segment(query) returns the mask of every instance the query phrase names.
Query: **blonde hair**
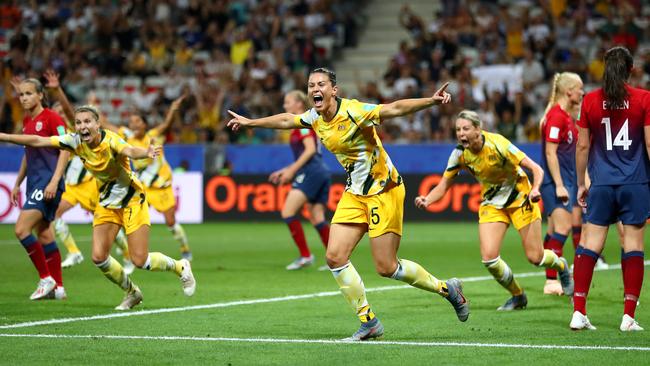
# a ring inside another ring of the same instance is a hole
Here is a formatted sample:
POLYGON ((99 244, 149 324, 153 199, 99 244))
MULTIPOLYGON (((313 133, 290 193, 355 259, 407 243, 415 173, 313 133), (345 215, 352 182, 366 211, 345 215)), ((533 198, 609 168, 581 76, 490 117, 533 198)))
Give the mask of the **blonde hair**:
POLYGON ((482 123, 479 116, 477 112, 470 110, 463 110, 457 115, 457 119, 463 119, 467 120, 471 122, 473 126, 477 127, 481 127, 482 123))
POLYGON ((289 91, 286 95, 291 97, 299 101, 300 102, 302 102, 306 110, 309 106, 309 102, 307 96, 303 91, 299 90, 291 90, 293 91, 289 91))
POLYGON ((96 121, 99 121, 99 112, 97 108, 95 106, 91 105, 83 105, 78 107, 74 110, 74 114, 80 113, 83 112, 87 112, 91 113, 94 117, 96 121))
POLYGON ((550 94, 549 101, 545 109, 540 122, 540 129, 544 122, 547 114, 552 107, 557 103, 558 96, 575 87, 580 83, 583 83, 579 75, 575 73, 571 72, 563 72, 561 73, 556 73, 554 76, 550 94))

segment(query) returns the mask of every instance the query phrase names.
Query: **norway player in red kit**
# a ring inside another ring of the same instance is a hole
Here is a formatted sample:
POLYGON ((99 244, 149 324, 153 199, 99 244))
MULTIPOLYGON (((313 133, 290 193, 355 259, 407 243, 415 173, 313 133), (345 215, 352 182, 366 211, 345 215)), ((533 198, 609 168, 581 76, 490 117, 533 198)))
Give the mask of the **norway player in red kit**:
MULTIPOLYGON (((14 204, 18 203, 19 188, 26 175, 27 187, 25 203, 15 225, 15 234, 28 253, 40 276, 40 280, 37 288, 29 298, 33 300, 48 298, 62 299, 66 297, 61 274, 61 258, 51 226, 64 189, 64 183, 61 178, 69 156, 68 152, 60 152, 55 148, 41 149, 26 147, 25 152, 12 194, 14 204)), ((43 85, 37 79, 27 79, 14 85, 19 94, 20 102, 25 111, 25 117, 23 121, 23 134, 48 137, 65 134, 65 124, 61 117, 52 110, 43 107, 43 85)))
POLYGON ((622 261, 624 292, 624 313, 620 327, 620 331, 639 331, 644 329, 633 319, 644 276, 644 237, 645 223, 650 211, 650 192, 648 188, 648 175, 650 171, 650 92, 632 87, 626 84, 633 66, 633 59, 627 48, 615 47, 606 52, 603 87, 587 94, 584 98, 578 122, 579 134, 576 155, 576 165, 578 184, 578 201, 583 206, 587 206, 587 231, 585 235, 584 246, 577 249, 574 270, 575 287, 574 294, 574 311, 570 326, 572 330, 595 329, 587 317, 586 301, 592 278, 594 266, 604 246, 609 225, 620 220, 624 226, 624 235, 622 261), (585 186, 585 168, 587 168, 592 183, 588 191, 585 186))

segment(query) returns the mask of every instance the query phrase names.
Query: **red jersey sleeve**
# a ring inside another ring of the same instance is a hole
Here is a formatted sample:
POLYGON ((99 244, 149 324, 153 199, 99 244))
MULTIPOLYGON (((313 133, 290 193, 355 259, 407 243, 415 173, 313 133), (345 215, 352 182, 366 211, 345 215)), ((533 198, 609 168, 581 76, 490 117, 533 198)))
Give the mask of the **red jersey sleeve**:
POLYGON ((644 98, 643 102, 644 106, 644 113, 645 111, 644 118, 644 126, 650 126, 650 92, 645 92, 644 94, 644 98))
POLYGON ((577 125, 582 128, 589 128, 587 120, 587 112, 589 100, 586 96, 583 100, 582 105, 581 103, 580 113, 576 122, 577 125))
POLYGON ((565 132, 564 130, 566 125, 563 116, 561 116, 554 110, 550 110, 546 117, 545 126, 545 135, 544 137, 546 142, 560 143, 563 136, 565 132))
POLYGON ((50 136, 63 136, 66 132, 66 125, 64 121, 61 116, 59 116, 56 112, 52 111, 49 115, 48 122, 50 132, 50 136))

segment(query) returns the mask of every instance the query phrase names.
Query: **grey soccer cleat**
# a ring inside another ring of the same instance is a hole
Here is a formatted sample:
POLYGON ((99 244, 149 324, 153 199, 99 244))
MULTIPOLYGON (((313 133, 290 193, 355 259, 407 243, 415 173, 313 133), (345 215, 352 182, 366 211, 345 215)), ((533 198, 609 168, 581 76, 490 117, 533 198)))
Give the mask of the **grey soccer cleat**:
POLYGON ((505 304, 497 308, 498 311, 509 311, 525 309, 527 305, 527 297, 524 292, 520 295, 514 296, 507 300, 505 304))
POLYGON ((343 341, 363 341, 371 339, 378 338, 382 336, 384 332, 384 328, 379 319, 375 317, 375 318, 367 322, 361 324, 360 328, 350 337, 344 338, 343 341))
POLYGON ((448 296, 446 298, 452 305, 454 307, 457 317, 462 322, 466 322, 470 314, 468 302, 464 296, 462 290, 462 283, 458 278, 453 278, 446 281, 447 288, 448 292, 448 296))
POLYGON ((565 258, 561 257, 559 259, 564 265, 564 271, 558 271, 561 285, 563 291, 566 296, 573 296, 574 290, 574 284, 571 272, 568 263, 565 258))
POLYGON ((127 293, 122 301, 115 309, 122 311, 131 309, 142 302, 143 296, 140 290, 137 286, 133 286, 133 291, 127 293))

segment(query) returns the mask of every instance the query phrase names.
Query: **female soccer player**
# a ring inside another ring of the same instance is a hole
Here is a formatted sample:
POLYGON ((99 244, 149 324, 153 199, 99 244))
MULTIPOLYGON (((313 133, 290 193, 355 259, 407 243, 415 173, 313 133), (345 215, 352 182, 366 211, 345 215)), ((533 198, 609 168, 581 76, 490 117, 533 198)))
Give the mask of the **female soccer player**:
MULTIPOLYGON (((64 214, 78 204, 87 211, 93 213, 98 203, 99 195, 96 183, 94 178, 83 165, 82 159, 73 154, 68 162, 64 173, 65 189, 58 207, 55 213, 54 228, 55 234, 58 240, 63 243, 68 252, 61 264, 61 268, 69 268, 82 262, 84 258, 73 237, 66 222, 61 218, 64 214)), ((68 129, 74 131, 74 110, 59 83, 59 76, 52 70, 48 70, 43 74, 47 81, 46 87, 51 91, 56 101, 52 109, 63 118, 68 129)), ((129 258, 126 235, 122 229, 118 233, 115 243, 122 252, 123 256, 124 269, 127 274, 131 274, 135 268, 129 258)))
MULTIPOLYGON (((26 250, 39 274, 40 280, 36 289, 30 296, 31 301, 47 297, 61 299, 66 298, 61 271, 61 258, 50 223, 54 220, 54 215, 64 189, 62 177, 69 155, 52 148, 38 149, 27 146, 12 194, 12 202, 17 206, 21 182, 27 175, 27 184, 26 201, 15 225, 15 234, 26 250), (36 231, 36 237, 31 233, 36 231)), ((64 135, 65 125, 61 117, 50 109, 44 107, 44 90, 42 85, 37 79, 27 79, 22 81, 13 80, 12 82, 19 95, 19 99, 25 112, 23 123, 23 135, 18 137, 27 139, 40 138, 46 140, 51 136, 64 135)))
POLYGON ((633 57, 625 47, 614 47, 606 52, 604 57, 605 67, 602 87, 587 94, 584 98, 578 123, 579 132, 576 156, 576 162, 579 204, 587 207, 587 229, 584 238, 584 247, 578 247, 574 266, 575 292, 573 297, 574 311, 570 324, 571 330, 595 329, 587 317, 586 302, 595 264, 604 246, 609 225, 619 220, 623 223, 623 249, 622 262, 624 289, 624 312, 620 326, 620 331, 639 331, 644 329, 635 321, 635 312, 643 281, 644 271, 644 239, 645 224, 650 208, 650 192, 648 188, 648 176, 650 169, 650 95, 647 91, 631 87, 626 83, 633 67, 633 57), (592 185, 587 189, 585 185, 585 172, 587 168, 592 185))
MULTIPOLYGON (((579 75, 569 72, 555 74, 551 88, 551 93, 548 104, 541 122, 542 148, 542 158, 541 165, 544 172, 544 176, 541 191, 545 211, 548 218, 547 234, 544 240, 544 249, 548 249, 561 256, 566 239, 572 231, 572 212, 576 199, 577 188, 575 166, 575 147, 577 139, 577 130, 573 120, 573 116, 580 104, 584 94, 582 81, 579 75)), ((546 269, 546 282, 543 290, 544 294, 562 295, 562 288, 557 278, 557 271, 550 269, 546 269)))
MULTIPOLYGON (((297 270, 313 264, 314 258, 307 245, 303 229, 298 214, 304 205, 309 202, 310 221, 319 234, 323 244, 327 249, 330 228, 325 218, 326 205, 329 197, 329 190, 331 183, 330 173, 323 161, 319 148, 317 137, 313 129, 293 129, 290 138, 290 145, 295 159, 294 163, 270 174, 269 180, 275 184, 284 184, 292 182, 292 188, 286 198, 281 214, 288 226, 292 237, 301 255, 286 267, 287 270, 297 270)), ((285 112, 298 115, 305 112, 308 104, 307 97, 303 91, 295 90, 286 94, 284 98, 284 106, 285 112)))
POLYGON ((75 127, 76 133, 50 137, 23 135, 0 134, 0 141, 9 142, 39 148, 53 148, 64 149, 81 157, 86 168, 95 176, 99 190, 99 204, 94 212, 92 258, 97 266, 107 278, 119 286, 126 292, 126 296, 115 310, 127 310, 142 302, 142 294, 140 290, 124 272, 123 267, 110 254, 110 249, 120 227, 124 228, 127 235, 132 262, 139 268, 155 271, 171 271, 176 273, 180 278, 185 295, 192 296, 196 286, 189 262, 185 259, 178 261, 159 253, 148 251, 149 232, 150 226, 148 208, 142 183, 135 177, 130 168, 129 159, 140 159, 155 158, 157 151, 152 144, 146 149, 131 146, 113 132, 100 129, 99 113, 93 106, 83 106, 75 109, 75 127))
MULTIPOLYGON (((189 246, 187 236, 181 224, 177 222, 175 217, 176 201, 172 187, 172 169, 162 153, 154 159, 133 160, 133 165, 140 181, 144 184, 148 203, 164 215, 165 222, 173 236, 180 243, 181 256, 189 261, 193 260, 189 246)), ((101 118, 102 127, 117 133, 131 145, 147 149, 150 144, 162 145, 165 140, 165 134, 171 126, 175 114, 186 96, 182 95, 171 103, 164 121, 160 125, 147 130, 148 124, 143 115, 134 113, 130 116, 129 127, 118 127, 108 122, 105 118, 101 118)))
POLYGON ((405 188, 402 180, 383 147, 375 129, 383 120, 412 113, 437 104, 448 103, 452 97, 445 90, 448 84, 443 85, 434 95, 428 98, 406 99, 383 105, 375 105, 337 97, 338 90, 335 73, 325 68, 317 68, 310 73, 308 81, 308 95, 314 107, 300 115, 285 113, 257 119, 250 119, 229 111, 233 118, 227 124, 236 132, 241 126, 285 129, 296 128, 312 128, 328 150, 333 152, 347 173, 346 189, 333 216, 326 256, 328 265, 345 298, 356 310, 361 326, 348 340, 357 341, 380 337, 384 329, 367 301, 363 281, 349 259, 352 252, 365 233, 368 232, 376 271, 382 276, 399 280, 421 289, 441 295, 453 305, 459 320, 466 321, 469 315, 469 306, 462 293, 462 282, 456 278, 445 281, 438 280, 417 263, 397 257, 402 231, 405 188))
POLYGON ((480 118, 476 112, 465 110, 460 112, 456 120, 456 133, 459 144, 452 152, 440 183, 425 196, 419 196, 414 200, 417 207, 423 209, 442 198, 461 169, 465 169, 477 179, 481 185, 482 202, 479 211, 479 237, 482 262, 498 283, 508 290, 513 296, 497 309, 507 311, 526 308, 527 298, 523 289, 515 279, 511 269, 499 255, 505 233, 511 223, 519 232, 527 259, 533 264, 543 267, 555 269, 559 272, 563 291, 568 296, 572 295, 573 285, 569 268, 565 259, 556 255, 553 251, 543 249, 541 237, 541 215, 537 202, 540 198, 539 188, 542 182, 544 173, 541 167, 535 163, 509 141, 499 134, 482 131, 480 118), (532 186, 522 167, 533 172, 532 186))

